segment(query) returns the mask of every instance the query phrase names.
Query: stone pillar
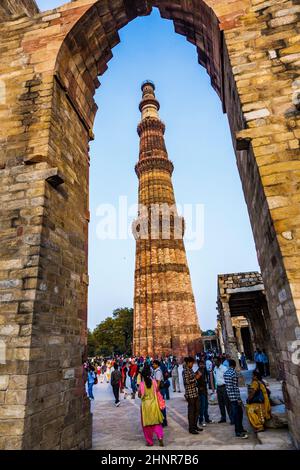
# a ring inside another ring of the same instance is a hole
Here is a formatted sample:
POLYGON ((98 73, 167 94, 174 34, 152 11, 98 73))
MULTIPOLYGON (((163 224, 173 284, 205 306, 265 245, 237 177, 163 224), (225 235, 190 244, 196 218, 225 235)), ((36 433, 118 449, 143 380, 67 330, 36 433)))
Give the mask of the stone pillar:
POLYGON ((229 301, 231 296, 227 295, 223 295, 220 299, 221 308, 223 323, 223 330, 226 336, 225 343, 225 350, 226 354, 229 354, 231 358, 235 360, 236 364, 236 369, 239 374, 239 384, 240 386, 244 385, 244 379, 240 372, 240 366, 238 358, 238 351, 236 341, 234 334, 231 315, 229 301))
POLYGON ((222 354, 225 353, 225 349, 223 336, 221 324, 219 320, 218 319, 217 328, 217 332, 219 344, 222 354))
POLYGON ((269 314, 267 305, 266 304, 252 312, 251 317, 251 326, 254 333, 255 338, 256 342, 256 348, 265 349, 266 352, 269 358, 270 366, 270 370, 271 376, 275 377, 282 380, 282 375, 283 373, 278 366, 280 362, 279 359, 279 351, 276 346, 276 337, 270 334, 271 328, 269 321, 269 314))
POLYGON ((244 352, 244 348, 243 341, 241 333, 241 328, 240 326, 236 326, 236 334, 237 346, 238 350, 240 353, 244 352))
POLYGON ((276 335, 269 334, 272 330, 270 314, 265 294, 263 294, 261 303, 262 309, 262 313, 267 333, 267 340, 264 346, 269 357, 270 373, 271 376, 280 378, 280 372, 278 366, 279 362, 279 347, 277 344, 277 340, 276 335))
POLYGON ((224 330, 226 331, 225 350, 226 354, 229 354, 232 359, 236 360, 238 368, 238 364, 239 366, 238 359, 238 351, 233 329, 231 315, 229 301, 231 296, 227 295, 221 297, 221 301, 224 326, 224 330))
POLYGON ((256 350, 257 348, 257 344, 255 335, 252 327, 251 320, 248 316, 247 319, 249 327, 250 336, 253 347, 253 350, 256 350))

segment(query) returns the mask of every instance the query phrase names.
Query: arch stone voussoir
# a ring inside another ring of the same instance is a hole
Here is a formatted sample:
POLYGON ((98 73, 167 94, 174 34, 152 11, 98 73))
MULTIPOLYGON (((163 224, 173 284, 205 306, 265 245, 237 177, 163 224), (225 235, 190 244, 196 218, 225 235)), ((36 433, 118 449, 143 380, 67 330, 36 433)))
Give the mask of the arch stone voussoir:
POLYGON ((91 447, 91 414, 84 387, 82 361, 86 353, 88 268, 87 264, 89 208, 88 201, 89 163, 89 143, 93 136, 93 123, 97 108, 94 99, 95 90, 100 86, 99 77, 106 71, 114 46, 120 41, 118 30, 137 17, 150 14, 153 7, 158 7, 162 18, 173 20, 175 31, 194 44, 199 63, 206 68, 228 118, 239 171, 252 227, 268 305, 268 324, 276 338, 276 351, 285 391, 290 429, 295 445, 300 447, 299 353, 300 329, 300 257, 299 248, 300 226, 299 195, 300 174, 299 151, 300 127, 299 110, 300 80, 299 5, 290 0, 204 0, 76 0, 46 12, 40 12, 33 0, 5 0, 0 6, 0 202, 0 221, 2 240, 0 247, 0 336, 2 356, 0 360, 0 449, 74 449, 91 447))

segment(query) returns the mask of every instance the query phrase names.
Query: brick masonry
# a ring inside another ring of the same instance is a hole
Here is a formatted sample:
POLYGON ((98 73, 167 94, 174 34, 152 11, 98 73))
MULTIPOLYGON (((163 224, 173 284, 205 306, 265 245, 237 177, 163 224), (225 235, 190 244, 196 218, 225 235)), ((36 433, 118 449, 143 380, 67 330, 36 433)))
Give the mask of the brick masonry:
POLYGON ((89 142, 96 110, 93 95, 112 55, 111 49, 119 42, 118 30, 137 16, 150 14, 152 6, 158 6, 162 17, 174 20, 175 30, 195 44, 199 61, 206 69, 227 113, 238 165, 255 241, 270 314, 270 327, 277 341, 279 362, 285 376, 289 423, 295 444, 300 447, 299 366, 297 356, 300 312, 299 237, 300 230, 299 193, 300 164, 299 159, 299 63, 300 59, 299 6, 297 0, 205 0, 132 0, 76 0, 51 11, 39 13, 33 0, 5 0, 0 7, 0 107, 1 227, 0 294, 0 338, 7 351, 7 364, 0 364, 1 376, 0 448, 77 448, 90 446, 91 421, 81 376, 81 362, 86 340, 87 256, 89 142))

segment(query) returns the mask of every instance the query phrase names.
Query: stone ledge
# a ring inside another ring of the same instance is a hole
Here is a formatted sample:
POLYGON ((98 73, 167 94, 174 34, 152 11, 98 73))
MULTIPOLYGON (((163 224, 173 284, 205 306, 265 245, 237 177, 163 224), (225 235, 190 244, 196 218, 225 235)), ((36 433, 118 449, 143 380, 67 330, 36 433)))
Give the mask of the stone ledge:
POLYGON ((226 291, 228 294, 237 293, 247 292, 258 291, 263 291, 264 289, 264 285, 262 284, 258 284, 256 285, 247 287, 233 288, 227 288, 226 291))
POLYGON ((257 433, 257 439, 259 444, 264 446, 264 448, 269 449, 274 449, 279 450, 283 449, 287 450, 290 449, 294 449, 291 437, 287 429, 269 429, 264 432, 257 433))

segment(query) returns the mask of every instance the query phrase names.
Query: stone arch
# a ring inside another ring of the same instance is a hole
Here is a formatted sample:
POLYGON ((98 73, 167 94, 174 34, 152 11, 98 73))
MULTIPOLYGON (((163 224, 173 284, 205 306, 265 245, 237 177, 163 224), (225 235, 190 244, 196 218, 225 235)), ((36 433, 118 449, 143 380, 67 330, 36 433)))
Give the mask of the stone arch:
POLYGON ((118 31, 129 22, 139 16, 150 15, 153 6, 157 6, 162 17, 173 20, 176 32, 185 36, 188 40, 196 45, 199 63, 205 66, 211 78, 212 85, 222 99, 223 95, 223 83, 221 58, 222 42, 222 37, 217 17, 211 8, 201 0, 196 1, 199 10, 196 15, 192 14, 193 2, 186 2, 186 8, 182 5, 173 6, 171 2, 150 2, 146 1, 136 2, 126 0, 122 2, 93 2, 92 6, 83 14, 66 36, 58 53, 55 68, 56 76, 67 90, 73 101, 77 103, 78 109, 86 124, 91 128, 97 108, 92 97, 100 84, 97 76, 104 74, 108 62, 112 57, 112 48, 120 42, 118 31))
POLYGON ((9 243, 3 250, 0 266, 3 292, 0 335, 5 338, 7 353, 1 385, 5 402, 2 425, 1 446, 8 448, 82 448, 91 446, 91 419, 83 385, 81 365, 86 339, 88 196, 89 139, 93 138, 92 128, 96 107, 92 97, 98 85, 98 75, 104 72, 113 47, 118 41, 118 29, 136 17, 150 13, 152 6, 158 6, 162 16, 173 20, 177 31, 196 45, 200 64, 205 66, 228 115, 239 170, 250 217, 270 311, 270 324, 279 345, 278 360, 284 373, 290 427, 295 443, 300 446, 299 365, 295 359, 299 340, 299 310, 300 306, 299 251, 300 216, 299 211, 299 112, 294 90, 299 74, 296 26, 299 22, 299 8, 290 1, 235 0, 229 3, 218 0, 113 0, 76 0, 50 12, 39 13, 33 1, 19 0, 13 9, 12 2, 5 2, 1 12, 0 39, 3 47, 2 74, 7 92, 5 103, 0 105, 0 115, 6 123, 0 131, 2 196, 6 206, 0 215, 9 243))

